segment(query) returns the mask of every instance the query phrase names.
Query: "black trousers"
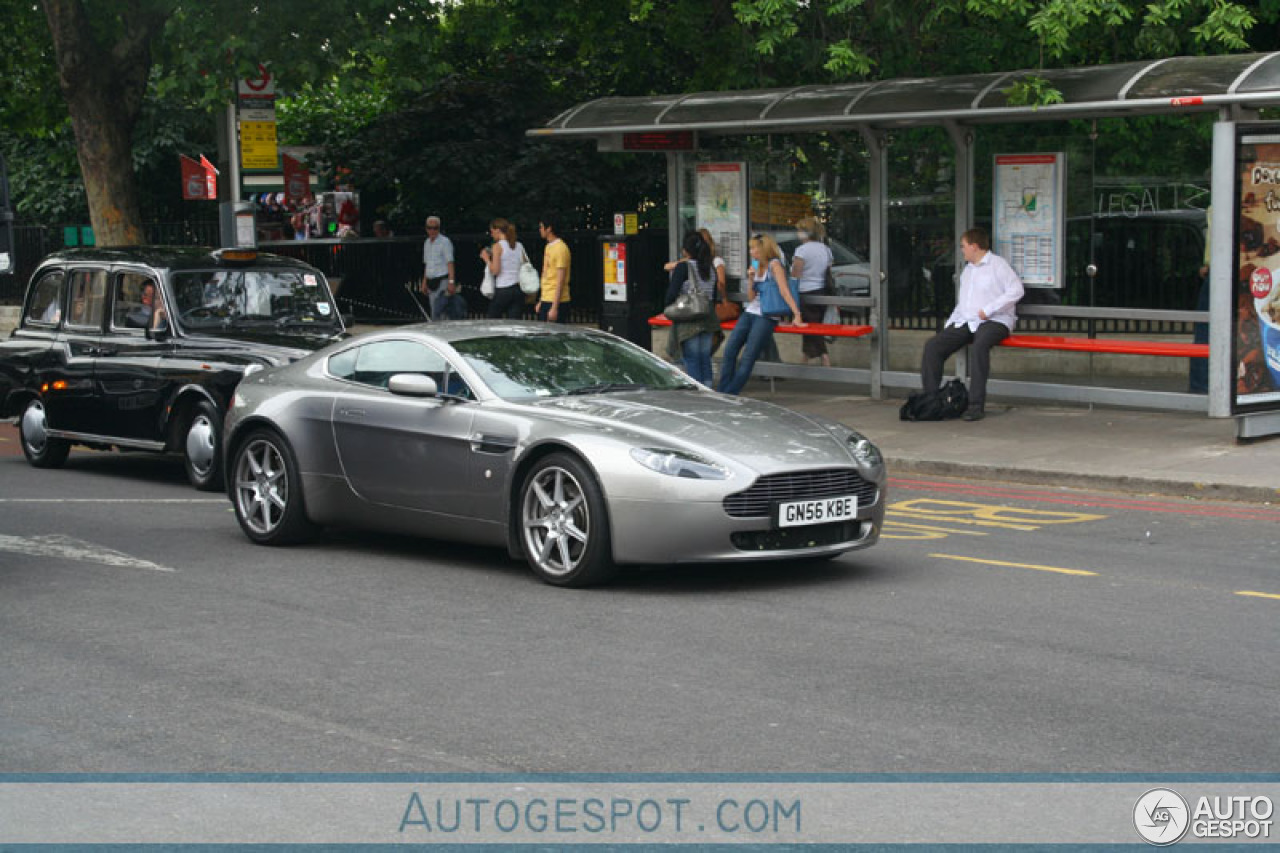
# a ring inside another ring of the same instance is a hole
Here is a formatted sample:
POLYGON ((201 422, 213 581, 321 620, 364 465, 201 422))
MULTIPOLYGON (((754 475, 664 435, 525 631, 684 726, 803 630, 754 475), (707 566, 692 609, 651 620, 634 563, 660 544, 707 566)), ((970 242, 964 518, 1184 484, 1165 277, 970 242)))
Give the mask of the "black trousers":
POLYGON ((519 319, 523 316, 525 304, 525 294, 518 285, 514 284, 497 289, 488 309, 487 318, 496 318, 519 319))
POLYGON ((1011 333, 1007 326, 996 321, 989 320, 980 324, 976 332, 971 332, 967 325, 946 327, 926 343, 923 353, 921 371, 923 388, 927 391, 937 391, 941 386, 944 364, 948 357, 969 343, 973 344, 970 384, 968 390, 970 407, 984 406, 990 363, 990 350, 1011 333))

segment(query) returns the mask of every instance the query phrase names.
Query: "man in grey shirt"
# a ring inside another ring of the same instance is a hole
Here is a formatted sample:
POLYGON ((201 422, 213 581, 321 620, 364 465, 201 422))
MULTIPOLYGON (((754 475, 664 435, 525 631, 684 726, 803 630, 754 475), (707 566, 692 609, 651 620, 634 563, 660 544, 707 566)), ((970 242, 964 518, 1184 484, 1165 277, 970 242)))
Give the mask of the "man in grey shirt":
POLYGON ((440 217, 432 215, 426 219, 425 227, 427 235, 423 250, 424 274, 420 288, 420 292, 429 298, 433 318, 439 319, 443 316, 441 309, 445 301, 457 292, 453 246, 449 238, 441 233, 440 217))

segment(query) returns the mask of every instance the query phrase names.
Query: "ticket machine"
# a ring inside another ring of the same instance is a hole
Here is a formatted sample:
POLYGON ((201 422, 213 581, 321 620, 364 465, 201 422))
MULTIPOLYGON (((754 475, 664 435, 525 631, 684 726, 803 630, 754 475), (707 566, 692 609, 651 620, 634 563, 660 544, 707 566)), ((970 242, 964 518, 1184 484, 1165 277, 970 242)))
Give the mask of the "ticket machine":
POLYGON ((667 238, 665 231, 648 230, 632 235, 600 235, 599 241, 603 286, 600 313, 600 328, 650 350, 652 341, 648 318, 662 309, 661 301, 665 295, 666 280, 663 267, 667 238))

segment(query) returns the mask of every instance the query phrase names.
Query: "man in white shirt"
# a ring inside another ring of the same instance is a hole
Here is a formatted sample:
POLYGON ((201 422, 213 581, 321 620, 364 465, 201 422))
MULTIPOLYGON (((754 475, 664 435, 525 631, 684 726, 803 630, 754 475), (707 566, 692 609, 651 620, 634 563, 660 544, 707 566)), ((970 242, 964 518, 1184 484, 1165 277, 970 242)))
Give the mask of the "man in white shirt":
POLYGON ((963 416, 964 420, 977 421, 983 419, 991 348, 1010 334, 1016 323, 1016 304, 1024 294, 1024 287, 1018 275, 1005 260, 990 251, 990 238, 985 230, 974 227, 961 236, 961 248, 966 264, 961 276, 957 305, 942 330, 925 344, 922 360, 922 383, 925 391, 939 391, 945 360, 967 344, 973 343, 973 359, 968 407, 963 416))
POLYGON ((441 319, 443 303, 456 292, 454 249, 450 239, 441 233, 441 223, 439 217, 433 215, 426 218, 425 227, 427 235, 423 249, 424 275, 419 291, 430 299, 433 318, 441 319))

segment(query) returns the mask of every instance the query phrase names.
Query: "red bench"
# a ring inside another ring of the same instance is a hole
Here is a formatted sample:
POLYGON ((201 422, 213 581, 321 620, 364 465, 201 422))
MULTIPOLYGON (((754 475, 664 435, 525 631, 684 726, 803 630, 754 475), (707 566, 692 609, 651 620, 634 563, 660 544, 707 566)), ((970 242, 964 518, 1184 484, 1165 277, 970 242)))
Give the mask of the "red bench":
POLYGON ((1208 358, 1210 346, 1206 343, 1186 343, 1162 341, 1144 341, 1029 335, 1010 335, 1000 342, 1001 346, 1017 348, 1080 352, 1199 358, 1208 358))
MULTIPOLYGON (((810 323, 803 326, 785 325, 779 325, 775 328, 775 332, 807 335, 820 335, 826 337, 842 337, 855 338, 871 334, 876 329, 869 325, 855 325, 810 323)), ((650 318, 648 322, 651 327, 669 327, 673 322, 663 315, 659 314, 650 318)), ((720 327, 725 331, 730 331, 735 327, 735 322, 723 322, 720 327)))

